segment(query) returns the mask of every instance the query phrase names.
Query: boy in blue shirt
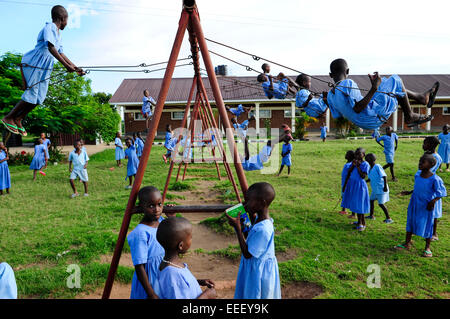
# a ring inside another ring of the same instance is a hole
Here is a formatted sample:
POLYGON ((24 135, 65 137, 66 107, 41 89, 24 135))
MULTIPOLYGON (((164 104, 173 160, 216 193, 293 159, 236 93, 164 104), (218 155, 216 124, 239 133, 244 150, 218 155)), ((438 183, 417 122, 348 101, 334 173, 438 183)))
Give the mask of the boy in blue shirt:
POLYGON ((288 175, 290 175, 291 161, 291 153, 293 149, 292 144, 290 144, 290 139, 288 138, 286 138, 282 147, 282 160, 280 169, 278 174, 276 175, 278 176, 280 175, 285 165, 288 167, 288 175))
POLYGON ((71 197, 73 198, 79 195, 77 191, 75 186, 74 181, 77 177, 83 182, 85 191, 84 196, 88 196, 88 179, 87 166, 89 158, 86 152, 82 150, 80 141, 79 140, 74 143, 75 150, 72 151, 69 156, 69 162, 70 182, 71 186, 74 192, 71 197), (72 168, 72 163, 73 165, 73 171, 72 168))
POLYGON ((296 83, 291 80, 282 73, 279 73, 275 81, 274 81, 272 76, 264 74, 258 74, 257 81, 261 84, 266 96, 270 99, 274 97, 278 99, 285 99, 287 94, 291 93, 291 94, 295 95, 297 91, 298 87, 296 83))
POLYGON ((398 137, 393 131, 392 127, 388 126, 387 128, 386 126, 386 135, 380 137, 376 137, 376 142, 384 148, 384 151, 386 159, 387 164, 383 167, 383 169, 390 168, 391 176, 392 174, 392 179, 394 182, 398 180, 395 178, 394 169, 394 156, 398 146, 398 137), (383 141, 384 145, 379 142, 383 141))

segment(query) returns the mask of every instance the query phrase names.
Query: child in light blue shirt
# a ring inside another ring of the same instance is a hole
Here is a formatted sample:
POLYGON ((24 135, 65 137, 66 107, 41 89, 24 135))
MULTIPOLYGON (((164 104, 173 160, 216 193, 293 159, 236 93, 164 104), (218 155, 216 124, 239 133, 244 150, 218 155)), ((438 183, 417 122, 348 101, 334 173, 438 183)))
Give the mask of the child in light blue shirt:
POLYGON ((87 155, 86 151, 82 150, 80 140, 77 140, 74 144, 75 150, 72 151, 69 156, 69 164, 70 180, 70 184, 73 190, 72 198, 79 196, 74 181, 77 177, 83 182, 85 191, 83 196, 88 196, 88 178, 87 167, 89 159, 88 155, 87 155), (73 164, 73 169, 71 168, 73 164))
POLYGON ((370 215, 366 218, 375 220, 374 213, 374 203, 376 199, 379 206, 385 214, 386 220, 385 218, 384 223, 389 224, 393 222, 385 205, 385 203, 389 201, 389 190, 387 182, 387 176, 381 165, 375 164, 376 160, 376 156, 372 153, 366 154, 366 161, 369 163, 370 167, 368 178, 370 181, 372 191, 370 197, 370 215))

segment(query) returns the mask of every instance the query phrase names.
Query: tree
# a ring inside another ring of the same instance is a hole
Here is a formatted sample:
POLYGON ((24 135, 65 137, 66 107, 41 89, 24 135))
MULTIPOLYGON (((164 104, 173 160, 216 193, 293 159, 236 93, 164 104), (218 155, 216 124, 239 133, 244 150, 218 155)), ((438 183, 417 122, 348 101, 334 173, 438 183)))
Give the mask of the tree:
POLYGON ((10 111, 20 99, 23 92, 22 87, 22 80, 20 71, 18 65, 21 61, 21 55, 8 52, 1 56, 0 57, 0 116, 2 117, 10 112, 10 111))
POLYGON ((293 135, 294 138, 302 140, 307 134, 307 127, 311 124, 317 122, 317 119, 313 117, 308 116, 306 113, 302 112, 299 116, 295 118, 295 131, 293 135))

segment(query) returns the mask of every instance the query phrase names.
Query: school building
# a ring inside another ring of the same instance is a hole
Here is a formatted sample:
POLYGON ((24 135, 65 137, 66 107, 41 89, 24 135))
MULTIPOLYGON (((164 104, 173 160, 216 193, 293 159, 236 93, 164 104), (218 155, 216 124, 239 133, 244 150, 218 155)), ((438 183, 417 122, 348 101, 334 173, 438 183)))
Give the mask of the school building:
MULTIPOLYGON (((250 126, 255 128, 257 132, 269 125, 273 128, 278 128, 283 124, 287 124, 295 131, 295 120, 291 114, 299 114, 299 110, 295 106, 295 99, 292 95, 283 100, 269 99, 265 96, 260 84, 256 80, 256 76, 224 76, 218 75, 217 77, 225 104, 234 107, 240 104, 247 106, 252 106, 256 121, 252 122, 250 126)), ((131 134, 135 132, 145 132, 145 120, 141 113, 143 93, 144 89, 148 89, 151 96, 157 99, 163 78, 124 79, 110 100, 110 104, 115 105, 123 117, 125 130, 124 134, 131 134)), ((440 81, 440 86, 436 100, 432 109, 428 109, 424 106, 410 102, 415 112, 434 115, 434 120, 422 125, 418 130, 440 131, 443 125, 450 122, 450 75, 433 75, 400 75, 407 89, 412 91, 423 92, 429 89, 435 81, 440 81)), ((164 137, 166 124, 171 124, 174 129, 181 125, 188 96, 192 83, 192 78, 173 78, 170 87, 158 129, 157 137, 164 137)), ((400 106, 398 111, 393 114, 386 125, 392 126, 395 131, 402 132, 417 130, 406 126, 400 106)), ((370 82, 367 75, 354 75, 349 77, 357 82, 360 88, 370 89, 370 82)), ((326 83, 312 79, 312 91, 319 92, 330 90, 326 83)), ((203 80, 211 105, 214 111, 215 103, 207 76, 203 80)), ((332 134, 334 131, 335 125, 328 109, 326 119, 326 123, 332 134)), ((311 132, 318 131, 321 123, 317 121, 309 126, 307 130, 311 132)), ((316 76, 325 81, 332 80, 327 76, 316 76)), ((242 114, 239 122, 246 120, 246 114, 242 114)), ((218 112, 214 112, 216 119, 219 124, 218 112)), ((290 76, 293 80, 296 76, 290 76)))

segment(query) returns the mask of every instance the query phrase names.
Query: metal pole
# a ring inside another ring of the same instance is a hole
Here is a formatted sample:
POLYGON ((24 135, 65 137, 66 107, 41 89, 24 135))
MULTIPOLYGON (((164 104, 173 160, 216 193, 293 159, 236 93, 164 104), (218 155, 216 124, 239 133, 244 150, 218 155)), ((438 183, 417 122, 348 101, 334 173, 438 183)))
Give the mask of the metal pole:
POLYGON ((170 85, 176 63, 190 16, 186 9, 183 9, 179 22, 177 33, 174 42, 163 80, 152 120, 150 124, 149 131, 144 147, 138 169, 125 212, 122 223, 108 275, 103 292, 102 299, 108 299, 110 295, 125 240, 138 192, 142 182, 150 153, 160 120, 170 85))

